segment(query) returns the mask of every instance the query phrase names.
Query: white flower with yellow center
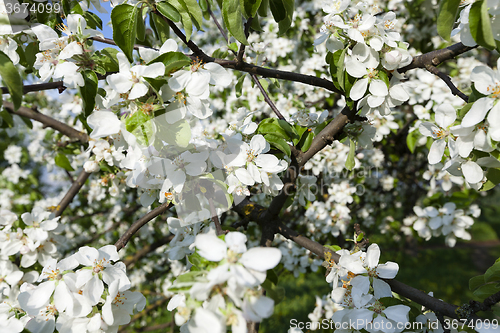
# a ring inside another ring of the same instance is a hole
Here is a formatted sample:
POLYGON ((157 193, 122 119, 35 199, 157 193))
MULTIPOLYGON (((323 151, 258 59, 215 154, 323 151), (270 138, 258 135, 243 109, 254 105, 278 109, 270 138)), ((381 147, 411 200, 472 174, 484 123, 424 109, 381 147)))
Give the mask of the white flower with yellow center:
POLYGON ((457 155, 458 151, 456 147, 456 143, 450 135, 449 127, 453 124, 456 119, 456 112, 453 106, 449 104, 442 104, 436 109, 435 120, 436 124, 429 122, 423 122, 419 127, 421 134, 428 137, 432 137, 435 141, 433 142, 428 155, 429 164, 435 164, 441 162, 447 143, 450 150, 450 154, 452 158, 457 155))

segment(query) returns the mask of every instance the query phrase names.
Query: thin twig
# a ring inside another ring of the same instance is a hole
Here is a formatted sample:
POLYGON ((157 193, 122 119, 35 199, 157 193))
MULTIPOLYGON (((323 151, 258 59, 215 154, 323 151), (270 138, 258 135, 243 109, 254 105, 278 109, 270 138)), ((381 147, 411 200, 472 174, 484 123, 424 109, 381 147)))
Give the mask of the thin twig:
POLYGON ((210 3, 211 2, 207 1, 207 10, 209 14, 212 18, 214 22, 224 39, 225 39, 226 43, 229 43, 229 39, 227 34, 219 23, 212 10, 211 11, 210 3))
POLYGON ((466 95, 462 92, 454 85, 449 76, 444 73, 440 71, 434 66, 430 64, 425 65, 425 67, 429 72, 437 76, 443 80, 451 90, 452 94, 461 98, 467 103, 468 103, 468 96, 466 95))
POLYGON ((91 174, 84 171, 83 169, 68 191, 54 211, 56 217, 61 216, 63 212, 69 205, 72 201, 73 199, 78 193, 90 175, 91 174))
POLYGON ((255 74, 250 74, 250 75, 252 79, 259 89, 268 105, 270 106, 273 111, 280 120, 285 120, 284 116, 283 116, 272 101, 267 93, 258 79, 255 74))
POLYGON ((144 225, 156 217, 163 213, 169 209, 173 206, 171 203, 166 202, 149 212, 141 218, 132 224, 129 229, 125 232, 115 244, 118 250, 122 249, 128 242, 135 233, 144 225))

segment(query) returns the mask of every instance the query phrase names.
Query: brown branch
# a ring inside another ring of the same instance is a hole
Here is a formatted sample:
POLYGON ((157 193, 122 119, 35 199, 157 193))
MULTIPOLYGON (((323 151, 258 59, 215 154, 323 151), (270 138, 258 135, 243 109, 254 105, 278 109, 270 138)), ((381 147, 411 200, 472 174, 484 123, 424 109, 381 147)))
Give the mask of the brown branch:
POLYGON ((149 212, 141 218, 132 224, 129 229, 125 232, 115 244, 118 251, 122 249, 128 242, 135 233, 144 225, 156 217, 163 213, 169 209, 174 205, 166 202, 149 212))
MULTIPOLYGON (((63 88, 63 82, 61 81, 55 81, 57 82, 52 82, 37 84, 27 85, 23 86, 23 93, 25 94, 31 92, 37 91, 48 90, 58 88, 63 88)), ((10 94, 10 93, 7 87, 1 87, 2 91, 2 94, 10 94)))
POLYGON ((82 170, 76 180, 72 185, 59 204, 56 208, 54 212, 56 217, 61 216, 63 212, 68 206, 72 201, 73 199, 78 193, 90 175, 91 174, 84 171, 86 170, 82 170))
POLYGON ((252 79, 259 89, 268 105, 269 105, 278 118, 282 120, 285 120, 284 116, 283 116, 272 101, 260 82, 259 81, 255 74, 250 74, 250 75, 252 79))
MULTIPOLYGON (((55 89, 59 89, 59 93, 62 93, 66 88, 63 83, 63 81, 55 81, 53 82, 41 83, 37 84, 25 85, 23 87, 23 93, 26 94, 32 92, 42 91, 46 90, 55 89)), ((106 73, 105 75, 97 74, 98 79, 100 80, 104 79, 109 75, 114 73, 106 73)), ((10 93, 7 87, 1 87, 2 93, 3 94, 10 94, 10 93)))
POLYGON ((430 64, 428 64, 424 66, 429 72, 437 76, 447 84, 447 85, 450 89, 453 95, 457 96, 461 98, 467 103, 468 103, 468 96, 466 95, 457 88, 453 83, 448 75, 440 71, 434 66, 430 64))
POLYGON ((417 68, 425 68, 426 65, 430 65, 437 66, 442 63, 477 47, 467 47, 461 43, 457 43, 443 49, 436 50, 414 57, 410 64, 402 68, 398 69, 398 72, 403 73, 409 70, 417 68))
POLYGON ((45 125, 45 126, 50 127, 69 137, 69 138, 76 139, 81 142, 84 143, 88 142, 89 138, 87 134, 76 130, 70 126, 43 114, 26 107, 21 107, 16 111, 14 111, 13 103, 5 101, 3 103, 4 108, 10 113, 38 121, 45 125))

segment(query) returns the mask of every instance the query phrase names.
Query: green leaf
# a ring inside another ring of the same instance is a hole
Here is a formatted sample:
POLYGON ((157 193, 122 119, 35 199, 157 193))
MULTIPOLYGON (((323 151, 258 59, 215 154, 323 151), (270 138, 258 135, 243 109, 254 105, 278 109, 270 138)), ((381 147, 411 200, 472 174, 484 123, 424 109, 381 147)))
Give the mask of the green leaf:
POLYGON ((345 91, 345 77, 344 73, 345 73, 344 63, 346 54, 348 47, 346 47, 341 53, 339 57, 339 59, 336 65, 337 69, 337 78, 340 88, 345 91))
POLYGON ((450 41, 450 36, 458 13, 461 0, 441 0, 437 22, 437 30, 439 35, 445 40, 450 41))
POLYGON ((146 36, 146 30, 145 26, 144 17, 142 14, 143 9, 139 10, 137 17, 137 39, 140 41, 144 41, 146 36))
POLYGON ((286 140, 290 140, 290 138, 287 133, 280 125, 277 118, 266 118, 260 122, 258 127, 257 129, 257 133, 264 134, 272 134, 286 140))
POLYGON ((269 0, 269 5, 270 9, 276 23, 277 22, 278 23, 286 18, 286 11, 285 6, 283 2, 283 0, 269 0))
POLYGON ((182 24, 184 28, 187 41, 189 41, 192 34, 192 22, 191 17, 189 13, 189 10, 184 0, 169 0, 169 3, 175 7, 181 16, 181 18, 182 24))
POLYGON ((390 81, 388 76, 385 70, 380 70, 378 73, 378 77, 386 84, 389 89, 390 83, 390 81))
POLYGON ((55 164, 60 167, 68 171, 74 171, 66 155, 62 153, 58 153, 55 157, 55 164))
POLYGON ((325 247, 335 252, 336 252, 342 249, 340 246, 336 245, 324 245, 324 247, 325 247))
POLYGON ((472 103, 468 103, 459 110, 458 114, 458 118, 461 119, 465 116, 470 109, 474 103, 470 102, 472 103))
POLYGON ((355 164, 355 157, 354 159, 355 153, 355 149, 356 145, 354 141, 352 139, 348 139, 350 140, 350 144, 349 151, 345 165, 346 169, 350 171, 352 170, 355 164))
POLYGON ((314 132, 308 130, 303 143, 301 146, 301 150, 302 152, 306 152, 310 147, 314 138, 314 132))
POLYGON ((472 36, 477 43, 479 45, 491 50, 495 49, 496 47, 495 39, 494 39, 491 27, 490 19, 488 11, 488 5, 486 0, 475 2, 470 9, 469 20, 470 31, 472 36))
POLYGON ((236 95, 238 98, 241 97, 242 93, 242 88, 244 81, 246 75, 241 75, 238 79, 238 80, 235 86, 235 91, 236 95))
MULTIPOLYGON (((5 109, 1 111, 0 110, 0 115, 7 126, 3 126, 1 127, 3 128, 7 127, 12 128, 14 125, 14 121, 12 115, 5 109)), ((1 99, 0 101, 3 102, 1 99)), ((3 123, 1 124, 3 125, 3 123)))
POLYGON ((82 98, 83 104, 83 108, 85 116, 88 117, 92 112, 94 108, 95 104, 95 98, 97 93, 98 87, 98 80, 97 76, 94 71, 90 70, 86 70, 81 73, 84 79, 84 86, 80 88, 80 93, 82 98))
POLYGON ((239 0, 222 0, 222 13, 224 21, 230 33, 241 43, 245 45, 249 45, 245 35, 244 30, 241 9, 239 0))
POLYGON ((286 12, 286 18, 278 22, 279 28, 279 35, 282 35, 286 33, 286 32, 290 27, 292 23, 293 19, 293 14, 295 9, 294 6, 294 0, 283 0, 283 2, 286 12))
POLYGON ((97 28, 102 30, 103 28, 102 21, 100 17, 94 13, 88 11, 84 11, 82 15, 85 19, 89 27, 93 29, 97 29, 97 28))
POLYGON ((208 10, 208 4, 207 0, 200 0, 199 3, 200 7, 202 11, 203 12, 207 12, 208 10))
POLYGON ((193 20, 193 22, 198 30, 201 30, 201 28, 203 20, 203 14, 201 9, 200 6, 196 0, 184 0, 186 4, 190 14, 193 20))
POLYGON ((489 283, 481 286, 474 290, 473 295, 482 301, 486 298, 500 291, 500 287, 497 287, 496 284, 489 283))
POLYGON ((247 17, 255 17, 256 14, 261 4, 262 0, 241 0, 241 4, 240 5, 244 8, 246 16, 247 17))
POLYGON ((7 87, 11 96, 14 106, 15 112, 21 105, 23 94, 23 84, 22 79, 17 69, 8 56, 4 53, 0 51, 0 76, 7 87))
POLYGON ((364 233, 362 232, 357 236, 356 241, 357 242, 361 242, 364 236, 364 233))
POLYGON ((259 5, 258 14, 262 17, 266 17, 268 13, 269 4, 269 0, 262 0, 260 7, 259 5))
POLYGON ((133 49, 137 33, 138 7, 126 4, 122 4, 114 7, 111 13, 111 19, 113 30, 113 38, 118 47, 122 50, 131 63, 133 60, 133 49))
POLYGON ((119 70, 119 64, 116 55, 119 51, 114 48, 108 47, 96 52, 97 56, 96 62, 102 67, 104 68, 106 72, 118 72, 119 70))
POLYGON ((162 44, 167 40, 169 39, 170 35, 169 36, 170 29, 169 25, 163 19, 163 18, 155 13, 150 14, 150 24, 152 28, 155 32, 158 39, 160 40, 161 44, 162 44))
POLYGON ((266 141, 270 143, 270 145, 278 149, 284 153, 288 156, 291 156, 291 150, 289 144, 282 138, 276 135, 272 134, 265 134, 264 137, 266 141))
POLYGON ((279 284, 278 283, 278 276, 274 270, 273 269, 269 269, 268 271, 267 269, 267 274, 266 279, 267 279, 273 283, 275 285, 279 284))
POLYGON ((295 139, 299 138, 299 136, 297 132, 294 127, 293 127, 285 120, 281 120, 281 118, 278 122, 279 126, 286 131, 290 138, 295 139))
POLYGON ((232 43, 228 45, 228 49, 234 51, 234 52, 238 52, 238 44, 235 42, 232 43))
POLYGON ((191 63, 191 59, 180 52, 168 52, 163 54, 162 54, 150 62, 149 61, 148 65, 156 62, 162 62, 165 66, 165 75, 169 75, 169 74, 190 64, 191 63))
POLYGON ((495 169, 489 168, 486 174, 487 181, 482 185, 480 191, 486 191, 490 190, 500 183, 500 169, 495 169))
POLYGON ((418 130, 415 130, 407 134, 406 142, 409 149, 412 154, 414 153, 416 146, 416 144, 421 135, 418 130))
POLYGON ((484 276, 484 281, 486 282, 490 282, 500 280, 500 262, 496 262, 494 265, 489 268, 488 269, 485 273, 484 276))
POLYGON ((181 20, 181 16, 175 7, 170 4, 167 2, 157 2, 156 5, 157 10, 164 16, 170 20, 177 23, 181 20))
POLYGON ((132 132, 139 126, 145 123, 150 120, 150 116, 146 115, 144 112, 138 111, 137 111, 127 118, 125 122, 127 132, 132 132))

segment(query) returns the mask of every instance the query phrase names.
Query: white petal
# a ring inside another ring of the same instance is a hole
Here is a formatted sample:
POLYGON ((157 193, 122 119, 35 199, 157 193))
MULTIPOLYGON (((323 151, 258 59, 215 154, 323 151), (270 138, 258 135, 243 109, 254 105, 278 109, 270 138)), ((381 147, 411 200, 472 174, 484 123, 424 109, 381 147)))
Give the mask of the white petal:
POLYGON ((364 95, 367 89, 368 83, 368 79, 361 79, 356 82, 353 86, 350 91, 350 98, 355 101, 361 99, 364 95))
POLYGON ((393 279, 397 274, 399 269, 399 265, 397 263, 393 262, 387 262, 387 263, 379 265, 378 265, 376 270, 379 277, 386 279, 393 279))
POLYGON ((446 128, 452 124, 456 119, 456 111, 454 107, 452 105, 448 104, 441 104, 436 110, 435 119, 436 123, 442 128, 446 128))
POLYGON ((276 248, 257 247, 249 250, 243 254, 239 261, 246 267, 258 271, 265 271, 273 268, 280 262, 282 254, 280 250, 276 248))
POLYGON ((446 141, 444 139, 441 139, 434 141, 431 146, 428 156, 428 159, 430 165, 434 164, 439 163, 442 159, 446 145, 446 141))
POLYGON ((225 242, 214 235, 210 234, 200 234, 196 236, 195 244, 199 251, 199 254, 208 260, 213 261, 219 261, 226 257, 227 253, 227 247, 225 242))
POLYGON ((468 183, 473 184, 480 182, 483 178, 483 171, 480 166, 476 163, 472 161, 469 161, 461 165, 463 175, 468 183))
POLYGON ((473 126, 484 120, 485 117, 488 111, 492 108, 493 104, 493 99, 487 97, 483 97, 476 101, 474 103, 462 120, 462 126, 467 127, 473 126))

